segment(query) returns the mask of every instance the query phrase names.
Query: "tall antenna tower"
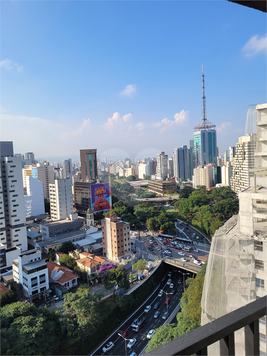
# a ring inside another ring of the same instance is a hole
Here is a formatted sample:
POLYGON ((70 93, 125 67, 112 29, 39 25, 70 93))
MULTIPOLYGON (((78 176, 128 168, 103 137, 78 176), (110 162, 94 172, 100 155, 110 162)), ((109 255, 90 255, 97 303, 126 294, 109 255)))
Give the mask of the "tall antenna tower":
POLYGON ((202 120, 198 125, 194 127, 195 132, 196 131, 204 129, 215 129, 216 127, 217 126, 213 124, 207 120, 206 115, 206 105, 205 88, 204 69, 203 63, 202 65, 202 120))

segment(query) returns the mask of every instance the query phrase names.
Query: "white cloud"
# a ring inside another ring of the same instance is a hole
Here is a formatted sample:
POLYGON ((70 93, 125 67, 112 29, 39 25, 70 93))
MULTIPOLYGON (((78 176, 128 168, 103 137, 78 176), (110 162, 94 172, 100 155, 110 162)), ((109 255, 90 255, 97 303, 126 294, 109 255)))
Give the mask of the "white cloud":
POLYGON ((228 130, 228 129, 231 124, 231 122, 222 122, 220 126, 216 128, 217 133, 221 133, 228 130))
POLYGON ((80 136, 80 135, 85 133, 86 131, 89 135, 89 131, 91 127, 91 123, 89 118, 86 120, 85 118, 84 120, 80 126, 76 130, 68 131, 63 131, 59 133, 59 137, 63 139, 68 139, 80 136))
POLYGON ((130 121, 132 117, 132 115, 131 113, 124 115, 121 119, 119 112, 115 112, 111 118, 108 118, 107 122, 104 125, 104 129, 109 130, 113 130, 114 128, 118 129, 122 127, 122 125, 130 121))
POLYGON ((242 49, 243 52, 245 52, 245 56, 248 57, 254 56, 260 53, 264 53, 267 54, 267 34, 264 36, 260 37, 257 35, 254 36, 250 38, 250 40, 246 43, 242 49))
POLYGON ((162 133, 164 132, 171 127, 176 124, 180 125, 185 123, 187 121, 188 115, 188 111, 183 110, 179 113, 176 113, 174 116, 174 120, 172 121, 167 118, 162 119, 161 121, 152 125, 153 126, 157 128, 160 128, 160 133, 162 133))
POLYGON ((22 72, 23 70, 23 66, 11 60, 7 59, 0 61, 0 68, 2 68, 6 70, 11 70, 15 68, 18 72, 22 72))
POLYGON ((136 85, 134 84, 130 84, 129 86, 128 84, 120 94, 121 96, 128 97, 133 97, 135 95, 136 91, 136 85))
POLYGON ((127 113, 124 117, 123 115, 123 121, 125 122, 129 121, 132 117, 132 115, 130 112, 128 115, 127 113))

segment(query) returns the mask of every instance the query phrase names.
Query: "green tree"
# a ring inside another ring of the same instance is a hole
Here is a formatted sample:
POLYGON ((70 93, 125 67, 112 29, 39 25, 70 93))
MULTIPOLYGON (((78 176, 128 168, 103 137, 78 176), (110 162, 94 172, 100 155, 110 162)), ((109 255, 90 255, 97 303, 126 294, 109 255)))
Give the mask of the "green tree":
POLYGON ((100 322, 100 313, 97 294, 90 294, 90 288, 83 287, 78 289, 77 293, 69 293, 64 295, 63 314, 65 317, 62 319, 61 324, 62 330, 67 347, 71 348, 76 345, 89 336, 95 333, 100 322))
POLYGON ((176 232, 174 223, 171 221, 169 221, 165 223, 160 226, 160 230, 162 230, 165 234, 169 234, 174 235, 176 232))
POLYGON ((201 324, 201 303, 202 293, 205 275, 202 273, 198 273, 195 279, 187 279, 186 284, 191 286, 185 290, 181 299, 181 312, 177 314, 178 325, 177 325, 179 336, 180 336, 200 326, 201 324))
POLYGON ((146 220, 146 225, 149 230, 153 231, 157 231, 159 228, 159 226, 158 221, 156 217, 152 217, 146 220))
POLYGON ((118 304, 120 309, 122 312, 126 312, 130 309, 131 309, 134 304, 134 300, 132 295, 131 294, 129 295, 118 295, 116 296, 116 300, 118 304))
POLYGON ((75 250, 76 248, 74 244, 70 241, 65 241, 67 242, 63 242, 63 243, 58 249, 59 252, 64 252, 62 253, 68 254, 70 252, 75 250))
POLYGON ((131 271, 129 275, 129 280, 132 282, 134 279, 134 275, 131 271))
POLYGON ((24 293, 22 285, 13 280, 9 281, 8 281, 6 285, 7 285, 8 288, 10 286, 12 291, 14 291, 16 293, 17 299, 22 299, 24 297, 24 293))
POLYGON ((50 311, 46 309, 37 309, 35 305, 28 302, 17 302, 2 307, 0 312, 1 328, 2 335, 1 342, 1 350, 2 354, 29 355, 49 355, 55 353, 55 352, 59 346, 61 338, 61 331, 58 312, 50 311))
POLYGON ((49 251, 48 256, 49 261, 54 261, 56 257, 56 254, 55 249, 51 248, 49 251))
POLYGON ((181 198, 179 199, 184 198, 188 198, 193 191, 194 191, 193 187, 189 186, 186 186, 182 189, 181 189, 179 197, 181 198))
POLYGON ((132 175, 129 176, 125 179, 128 181, 136 181, 136 176, 132 175))
POLYGON ((113 210, 116 216, 120 216, 121 217, 123 215, 128 213, 128 209, 127 208, 121 200, 119 200, 119 201, 113 204, 113 210))
POLYGON ((146 350, 146 353, 151 351, 156 348, 162 345, 175 339, 179 336, 177 328, 175 324, 167 324, 158 328, 157 327, 155 334, 154 334, 149 342, 148 346, 146 350))
POLYGON ((214 208, 214 212, 219 213, 223 215, 224 219, 231 217, 233 215, 238 213, 239 205, 238 199, 232 200, 234 199, 229 198, 227 199, 223 199, 215 203, 214 208))
POLYGON ((72 270, 77 266, 77 264, 75 260, 75 259, 70 256, 66 254, 65 254, 59 258, 59 260, 60 264, 69 268, 72 270))
POLYGON ((147 268, 147 261, 144 259, 140 259, 134 264, 133 265, 133 269, 141 273, 147 268))
POLYGON ((0 304, 2 308, 5 305, 16 302, 18 298, 16 292, 11 290, 11 291, 8 292, 0 296, 0 304))

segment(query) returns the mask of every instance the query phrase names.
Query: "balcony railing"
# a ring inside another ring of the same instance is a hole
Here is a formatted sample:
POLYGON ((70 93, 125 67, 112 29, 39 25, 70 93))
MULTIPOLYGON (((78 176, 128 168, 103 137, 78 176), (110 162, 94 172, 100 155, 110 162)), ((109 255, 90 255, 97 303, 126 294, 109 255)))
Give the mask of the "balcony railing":
POLYGON ((235 355, 235 338, 234 333, 241 328, 244 327, 245 336, 244 339, 244 349, 246 355, 259 355, 260 340, 259 327, 259 319, 266 315, 267 301, 267 295, 253 302, 211 322, 192 331, 168 343, 157 348, 146 354, 151 356, 162 355, 208 355, 208 346, 218 341, 220 342, 220 351, 219 355, 235 355))

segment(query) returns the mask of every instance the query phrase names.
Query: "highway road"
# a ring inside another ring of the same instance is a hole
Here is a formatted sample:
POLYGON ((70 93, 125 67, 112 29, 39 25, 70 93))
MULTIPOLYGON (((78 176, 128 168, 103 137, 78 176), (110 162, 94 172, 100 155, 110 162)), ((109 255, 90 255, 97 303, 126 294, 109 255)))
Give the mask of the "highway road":
MULTIPOLYGON (((160 298, 158 294, 161 289, 168 293, 171 291, 170 286, 166 284, 169 277, 166 275, 162 282, 157 287, 151 295, 131 316, 128 320, 123 323, 118 330, 117 330, 94 351, 93 355, 129 355, 134 351, 138 356, 147 345, 149 341, 146 336, 149 331, 162 325, 167 321, 162 319, 162 315, 168 308, 169 316, 178 305, 184 289, 183 282, 183 275, 177 271, 179 270, 170 266, 170 271, 172 271, 171 279, 174 285, 175 293, 176 294, 170 295, 163 294, 160 298), (139 332, 133 331, 131 327, 132 321, 144 315, 146 318, 146 323, 139 332), (117 335, 122 332, 128 328, 129 332, 125 339, 131 339, 136 338, 136 344, 130 349, 126 348, 129 340, 124 340, 121 336, 117 335), (114 342, 114 347, 103 354, 102 348, 110 341, 114 342), (151 310, 147 313, 143 312, 147 305, 151 305, 151 310), (165 303, 167 297, 170 297, 171 301, 168 307, 165 303), (158 318, 154 318, 154 315, 157 310, 161 313, 158 318), (159 302, 159 308, 156 310, 154 306, 156 302, 159 302)), ((184 276, 184 280, 193 275, 189 274, 184 276)))

